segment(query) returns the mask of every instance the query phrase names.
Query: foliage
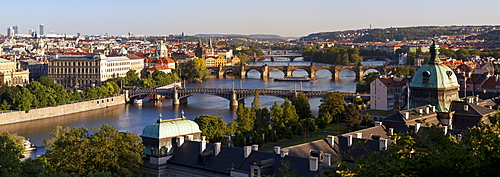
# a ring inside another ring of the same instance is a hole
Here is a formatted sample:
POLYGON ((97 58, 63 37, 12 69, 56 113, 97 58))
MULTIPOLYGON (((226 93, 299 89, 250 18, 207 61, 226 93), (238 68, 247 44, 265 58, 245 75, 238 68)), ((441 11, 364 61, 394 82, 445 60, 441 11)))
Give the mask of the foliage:
POLYGON ((13 176, 16 174, 22 172, 20 167, 21 163, 20 158, 25 157, 21 154, 25 151, 23 144, 24 137, 19 136, 12 134, 8 132, 3 132, 0 136, 0 176, 13 176))
POLYGON ((263 56, 264 54, 260 48, 259 50, 256 46, 250 45, 252 46, 245 47, 241 47, 241 50, 234 50, 234 54, 236 55, 245 54, 247 56, 251 56, 253 57, 254 55, 259 56, 263 56))
POLYGON ((157 70, 155 70, 152 74, 152 78, 154 82, 155 85, 164 85, 173 83, 178 80, 179 80, 179 78, 176 72, 173 72, 167 73, 157 70))
POLYGON ((228 134, 228 130, 227 124, 223 121, 223 117, 215 116, 203 115, 199 115, 201 116, 197 116, 194 120, 199 126, 202 132, 203 136, 207 136, 205 137, 211 142, 220 142, 225 138, 226 138, 228 134))
POLYGON ((295 106, 296 112, 301 120, 313 117, 311 113, 310 105, 309 103, 309 99, 304 95, 306 94, 299 94, 299 95, 292 98, 292 105, 295 106))
POLYGON ((322 100, 321 98, 321 103, 319 107, 319 114, 320 118, 324 114, 328 112, 335 120, 337 120, 341 118, 347 106, 345 102, 344 101, 344 96, 338 91, 334 91, 336 92, 329 92, 323 96, 322 100))
POLYGON ((139 81, 139 76, 136 71, 137 70, 129 70, 126 74, 125 78, 124 79, 125 83, 130 84, 131 84, 135 83, 139 81))
POLYGON ((253 100, 251 109, 254 110, 260 109, 260 98, 259 91, 260 90, 256 89, 254 94, 254 98, 253 100))
POLYGON ((386 151, 366 154, 356 159, 356 164, 351 164, 345 163, 340 166, 339 172, 344 175, 363 176, 498 176, 500 169, 490 167, 500 165, 500 149, 496 148, 500 145, 500 136, 499 132, 500 128, 498 124, 488 125, 481 122, 479 125, 468 129, 458 138, 449 134, 444 135, 441 127, 434 126, 428 129, 422 129, 418 133, 398 134, 394 135, 392 140, 398 143, 391 143, 386 151))
POLYGON ((346 109, 346 118, 345 123, 347 128, 348 126, 349 130, 353 130, 357 129, 357 127, 361 122, 360 116, 359 118, 360 113, 355 104, 349 104, 346 109))
POLYGON ((363 59, 359 54, 359 49, 355 48, 347 47, 332 47, 320 49, 315 48, 311 45, 307 46, 302 49, 302 53, 305 58, 310 58, 315 62, 319 62, 333 64, 347 65, 348 64, 357 64, 361 63, 363 59))
POLYGON ((27 112, 31 109, 32 104, 35 97, 27 88, 22 88, 20 91, 15 94, 14 101, 15 106, 16 104, 16 109, 18 109, 27 112))
POLYGON ((356 87, 356 91, 357 93, 361 92, 370 93, 370 83, 374 81, 375 79, 380 77, 380 73, 376 72, 371 72, 364 76, 364 79, 357 84, 356 87))
POLYGON ((182 66, 182 72, 186 77, 187 80, 201 79, 204 80, 208 75, 209 74, 205 64, 204 60, 200 58, 196 58, 194 59, 189 61, 182 66))
POLYGON ((237 133, 241 133, 250 132, 252 129, 253 131, 255 115, 254 112, 252 112, 250 108, 247 107, 242 104, 239 104, 237 110, 237 117, 236 121, 237 125, 237 133))
POLYGON ((407 66, 398 66, 394 69, 396 70, 391 74, 397 77, 401 77, 399 76, 405 77, 414 75, 414 74, 416 71, 417 70, 413 67, 407 66))
POLYGON ((87 128, 79 127, 71 129, 58 126, 51 132, 51 139, 43 140, 48 152, 42 156, 47 159, 48 165, 47 164, 48 171, 57 175, 74 173, 81 176, 103 172, 108 172, 116 176, 131 176, 139 173, 139 168, 142 163, 142 157, 141 152, 144 148, 141 143, 141 139, 136 133, 120 132, 115 128, 108 125, 104 125, 98 129, 92 128, 94 134, 90 133, 87 128))
POLYGON ((372 118, 367 112, 362 118, 361 123, 366 126, 370 125, 372 122, 372 118))
POLYGON ((328 112, 324 112, 326 113, 320 114, 320 115, 317 119, 316 123, 319 129, 323 129, 327 127, 327 125, 331 123, 333 119, 332 115, 328 112))

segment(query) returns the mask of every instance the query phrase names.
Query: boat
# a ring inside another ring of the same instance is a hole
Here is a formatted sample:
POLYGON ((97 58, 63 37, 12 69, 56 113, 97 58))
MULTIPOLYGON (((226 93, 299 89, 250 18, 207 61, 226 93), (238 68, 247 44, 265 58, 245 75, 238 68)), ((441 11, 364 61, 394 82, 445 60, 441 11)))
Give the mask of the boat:
POLYGON ((275 78, 274 81, 282 81, 299 82, 317 82, 317 80, 316 79, 312 79, 307 77, 283 77, 279 78, 275 78))
POLYGON ((150 99, 150 97, 149 96, 145 96, 141 98, 138 98, 134 99, 133 103, 136 104, 141 104, 149 101, 150 99))
POLYGON ((29 139, 24 139, 23 141, 23 145, 26 151, 31 151, 36 150, 36 145, 30 142, 29 139))

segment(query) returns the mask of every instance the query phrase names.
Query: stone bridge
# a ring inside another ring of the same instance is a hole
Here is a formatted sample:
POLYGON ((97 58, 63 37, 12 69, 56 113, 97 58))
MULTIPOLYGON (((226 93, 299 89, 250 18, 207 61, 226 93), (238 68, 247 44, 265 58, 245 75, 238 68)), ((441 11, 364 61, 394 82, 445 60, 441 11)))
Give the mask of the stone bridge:
MULTIPOLYGON (((183 89, 142 89, 126 90, 124 95, 128 98, 132 98, 137 97, 142 95, 153 94, 161 95, 171 99, 173 99, 172 104, 177 105, 183 103, 187 103, 187 98, 190 96, 200 94, 208 94, 218 96, 230 100, 230 107, 237 107, 239 103, 244 103, 244 99, 255 95, 255 89, 232 89, 210 88, 185 88, 183 89)), ((321 98, 328 92, 324 91, 309 91, 287 90, 277 90, 259 89, 259 95, 268 96, 273 96, 281 98, 286 98, 290 99, 297 95, 302 94, 309 98, 321 98)), ((365 99, 370 99, 370 94, 342 93, 346 102, 353 102, 355 98, 359 97, 365 99)))
POLYGON ((258 71, 261 75, 262 79, 269 79, 269 72, 273 70, 279 70, 284 73, 285 77, 291 77, 293 72, 300 69, 304 70, 308 73, 308 77, 312 78, 316 78, 316 72, 323 69, 331 72, 334 81, 339 81, 339 76, 340 72, 347 69, 356 72, 356 80, 358 81, 362 80, 365 72, 370 69, 376 69, 379 73, 384 74, 397 66, 359 66, 329 65, 315 65, 311 64, 309 65, 270 65, 254 66, 250 65, 236 66, 227 66, 211 67, 207 67, 211 75, 217 75, 218 78, 224 78, 228 74, 236 75, 242 78, 246 78, 248 72, 253 70, 258 71))

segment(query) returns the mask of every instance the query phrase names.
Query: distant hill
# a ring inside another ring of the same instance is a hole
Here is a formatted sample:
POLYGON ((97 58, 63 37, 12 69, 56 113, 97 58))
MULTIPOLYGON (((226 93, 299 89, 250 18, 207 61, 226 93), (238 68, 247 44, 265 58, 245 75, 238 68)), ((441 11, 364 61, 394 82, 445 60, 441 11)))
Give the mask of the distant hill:
POLYGON ((278 35, 272 34, 252 34, 248 35, 240 34, 197 34, 193 36, 204 37, 241 37, 253 39, 297 39, 300 37, 282 37, 278 35))
POLYGON ((314 33, 304 37, 304 40, 331 41, 341 41, 364 42, 383 42, 389 40, 394 40, 398 41, 407 40, 420 40, 432 38, 437 36, 446 35, 473 34, 471 33, 486 33, 500 26, 420 26, 418 27, 396 27, 381 29, 367 29, 353 30, 330 32, 326 32, 314 33))

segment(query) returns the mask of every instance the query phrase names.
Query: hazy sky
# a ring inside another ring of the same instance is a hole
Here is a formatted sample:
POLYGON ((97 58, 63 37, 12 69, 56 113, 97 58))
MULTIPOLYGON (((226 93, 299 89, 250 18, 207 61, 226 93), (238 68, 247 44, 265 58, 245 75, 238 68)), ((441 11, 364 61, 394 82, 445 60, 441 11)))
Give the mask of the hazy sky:
POLYGON ((188 35, 201 34, 275 34, 286 37, 298 37, 317 32, 368 28, 370 24, 375 28, 440 25, 500 25, 500 1, 496 0, 354 0, 347 1, 329 0, 173 0, 27 0, 10 0, 0 2, 0 34, 5 34, 8 27, 18 25, 22 34, 26 34, 29 28, 38 31, 38 24, 45 24, 45 33, 90 34, 99 34, 124 35, 130 32, 140 35, 154 35, 179 34, 183 32, 188 35))

